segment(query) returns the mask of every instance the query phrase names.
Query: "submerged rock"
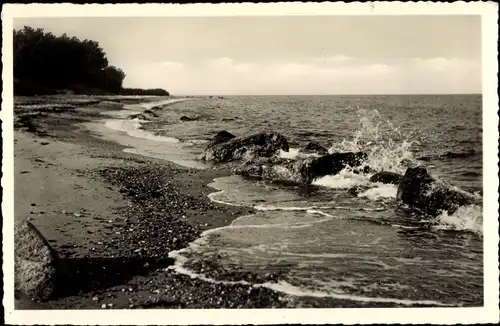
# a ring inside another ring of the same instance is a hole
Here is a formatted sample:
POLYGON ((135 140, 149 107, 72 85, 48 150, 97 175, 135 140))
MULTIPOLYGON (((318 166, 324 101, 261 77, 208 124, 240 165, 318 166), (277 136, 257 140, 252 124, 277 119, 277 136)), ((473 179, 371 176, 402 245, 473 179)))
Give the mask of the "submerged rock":
POLYGON ((328 154, 328 150, 324 147, 315 142, 310 142, 305 146, 303 146, 300 150, 300 152, 307 154, 313 154, 326 155, 328 154))
POLYGON ((348 166, 354 167, 360 165, 367 157, 366 153, 360 152, 354 153, 348 152, 346 153, 336 153, 314 158, 306 158, 297 160, 278 158, 263 158, 247 162, 233 170, 235 174, 277 181, 284 181, 307 185, 316 179, 328 175, 335 175, 348 166))
POLYGON ((387 171, 383 171, 381 172, 375 173, 374 175, 370 177, 370 181, 373 182, 378 182, 386 184, 395 184, 395 185, 399 184, 399 183, 403 177, 404 176, 398 173, 387 171))
POLYGON ((55 252, 33 224, 28 221, 16 224, 14 237, 15 265, 15 289, 23 293, 35 301, 44 301, 50 299, 55 292, 56 282, 56 270, 57 256, 55 252))
POLYGON ((288 142, 284 136, 278 133, 259 133, 250 136, 233 138, 218 144, 207 147, 200 157, 200 159, 208 161, 213 161, 218 163, 244 159, 247 160, 260 157, 271 157, 276 155, 280 150, 289 151, 289 146, 288 142))
POLYGON ((426 168, 422 166, 412 168, 408 168, 399 185, 397 193, 397 199, 410 206, 416 208, 429 215, 436 216, 445 211, 449 214, 453 213, 461 206, 473 204, 476 200, 473 195, 462 190, 448 185, 432 176, 428 173, 426 168))

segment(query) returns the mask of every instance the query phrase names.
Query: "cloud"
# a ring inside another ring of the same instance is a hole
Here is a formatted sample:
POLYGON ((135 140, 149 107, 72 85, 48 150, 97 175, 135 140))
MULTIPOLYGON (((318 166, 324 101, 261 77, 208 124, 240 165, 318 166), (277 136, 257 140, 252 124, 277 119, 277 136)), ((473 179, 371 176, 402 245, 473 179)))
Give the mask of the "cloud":
POLYGON ((218 58, 214 58, 206 60, 206 67, 209 68, 215 69, 222 68, 232 67, 234 62, 233 61, 231 58, 225 57, 222 57, 218 58))
POLYGON ((321 57, 315 59, 313 60, 317 63, 324 64, 333 64, 346 63, 352 61, 354 58, 338 54, 340 55, 337 55, 321 57))
POLYGON ((239 61, 228 57, 216 57, 193 63, 170 61, 164 61, 160 63, 148 63, 127 68, 126 85, 141 87, 165 87, 174 94, 385 94, 438 93, 460 93, 481 92, 481 62, 452 58, 416 58, 387 60, 383 62, 370 62, 340 55, 321 58, 312 58, 307 60, 260 62, 239 61))

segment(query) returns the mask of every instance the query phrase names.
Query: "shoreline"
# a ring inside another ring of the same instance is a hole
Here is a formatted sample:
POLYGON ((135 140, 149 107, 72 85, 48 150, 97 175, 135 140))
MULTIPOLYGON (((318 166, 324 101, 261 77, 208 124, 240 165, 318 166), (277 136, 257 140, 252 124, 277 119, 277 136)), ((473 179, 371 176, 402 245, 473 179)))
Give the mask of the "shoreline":
MULTIPOLYGON (((212 201, 207 195, 218 191, 208 186, 216 178, 231 175, 225 169, 191 169, 162 159, 142 156, 124 150, 127 146, 112 142, 84 127, 88 123, 101 123, 110 117, 101 113, 122 110, 123 104, 118 105, 104 101, 83 107, 41 112, 21 108, 15 117, 21 117, 25 114, 32 116, 16 126, 15 137, 16 184, 27 184, 26 193, 20 195, 16 192, 15 210, 16 218, 36 217, 33 223, 38 226, 68 266, 60 281, 65 291, 51 301, 36 304, 21 296, 16 299, 16 309, 79 309, 188 308, 294 308, 405 307, 405 303, 378 301, 367 301, 338 297, 323 297, 313 294, 291 296, 281 289, 287 284, 275 284, 274 289, 262 285, 274 278, 271 274, 261 280, 250 271, 242 271, 239 278, 257 282, 228 283, 207 280, 189 273, 179 274, 170 269, 176 263, 169 253, 183 249, 198 238, 203 231, 230 225, 234 219, 256 212, 253 208, 226 205, 212 201), (30 206, 33 197, 42 198, 46 195, 45 205, 30 206), (45 179, 44 188, 30 186, 45 179), (25 171, 16 168, 28 164, 25 171), (31 128, 29 132, 18 130, 31 128), (42 208, 45 213, 37 215, 42 208)), ((227 272, 208 262, 201 263, 215 273, 214 278, 227 272)))
POLYGON ((68 288, 51 301, 35 303, 21 295, 16 298, 15 309, 66 309, 79 308, 100 309, 104 303, 105 308, 141 308, 274 307, 281 306, 278 294, 266 289, 254 289, 247 286, 228 286, 201 281, 163 269, 174 264, 168 253, 185 247, 205 230, 228 225, 236 218, 251 213, 252 209, 235 207, 214 203, 209 200, 208 194, 217 190, 208 187, 214 178, 227 175, 223 170, 196 170, 178 166, 170 162, 124 152, 125 147, 99 138, 75 124, 106 119, 100 112, 111 110, 96 104, 76 110, 42 114, 30 120, 36 128, 30 132, 15 130, 15 180, 16 186, 15 201, 15 221, 28 219, 37 226, 69 268, 60 280, 62 285, 79 284, 68 288), (40 132, 49 129, 50 133, 40 132))

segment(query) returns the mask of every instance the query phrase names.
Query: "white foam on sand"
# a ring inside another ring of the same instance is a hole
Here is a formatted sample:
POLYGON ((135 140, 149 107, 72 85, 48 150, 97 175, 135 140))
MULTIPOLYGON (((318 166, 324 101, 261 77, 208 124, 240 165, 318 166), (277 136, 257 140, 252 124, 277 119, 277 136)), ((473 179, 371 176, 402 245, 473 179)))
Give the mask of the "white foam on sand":
POLYGON ((335 292, 314 291, 300 288, 285 281, 280 281, 277 283, 268 282, 258 285, 279 292, 285 293, 294 296, 325 298, 330 298, 344 300, 363 302, 370 303, 370 302, 377 303, 391 303, 409 306, 414 305, 450 306, 452 306, 437 301, 427 300, 412 300, 391 298, 375 297, 370 297, 354 295, 334 293, 335 292))
POLYGON ((113 119, 111 120, 106 120, 105 123, 106 127, 113 130, 125 133, 130 136, 135 138, 139 138, 158 142, 177 143, 181 142, 177 139, 172 137, 158 136, 153 133, 146 130, 141 129, 141 122, 145 122, 138 119, 127 120, 121 119, 113 119))
POLYGON ((125 105, 123 110, 106 112, 103 114, 115 116, 117 119, 109 119, 104 121, 104 123, 85 123, 86 128, 97 133, 104 138, 126 147, 125 152, 153 158, 163 159, 185 167, 200 169, 205 169, 209 166, 200 161, 196 160, 196 155, 188 149, 183 147, 179 139, 173 137, 169 137, 156 135, 152 132, 141 129, 142 120, 136 119, 128 119, 127 117, 132 114, 141 112, 146 109, 156 106, 163 106, 187 100, 188 99, 167 99, 169 100, 153 101, 144 103, 125 105))
POLYGON ((214 284, 237 285, 242 285, 257 288, 265 288, 291 296, 296 297, 305 297, 328 298, 361 302, 370 303, 391 303, 409 306, 416 305, 447 306, 452 306, 437 301, 425 300, 409 300, 393 298, 374 297, 370 297, 331 292, 304 289, 282 280, 276 283, 272 282, 258 283, 251 283, 243 280, 237 281, 218 280, 190 269, 185 266, 189 259, 184 256, 183 253, 197 252, 199 248, 206 244, 207 235, 232 226, 226 226, 221 228, 208 230, 202 233, 201 237, 191 243, 185 248, 170 252, 169 257, 175 260, 175 264, 167 268, 179 274, 188 276, 193 279, 197 279, 214 284))

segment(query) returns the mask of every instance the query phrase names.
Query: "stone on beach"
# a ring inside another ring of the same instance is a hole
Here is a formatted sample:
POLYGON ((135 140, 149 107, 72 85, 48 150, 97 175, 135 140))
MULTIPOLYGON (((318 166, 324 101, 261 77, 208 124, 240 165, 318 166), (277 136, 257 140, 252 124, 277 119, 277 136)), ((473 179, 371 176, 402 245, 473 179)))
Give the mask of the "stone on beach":
POLYGON ((402 202, 423 212, 432 216, 436 216, 445 211, 449 214, 453 213, 461 206, 474 204, 477 201, 473 195, 462 190, 448 185, 432 176, 428 172, 426 168, 422 166, 412 168, 408 168, 399 185, 397 193, 397 199, 402 202))
POLYGON ((378 182, 386 184, 393 184, 398 185, 401 180, 403 177, 401 174, 393 172, 387 171, 384 171, 376 173, 370 177, 370 182, 378 182))
POLYGON ((55 292, 56 282, 56 263, 58 259, 55 252, 34 225, 27 221, 16 224, 14 232, 15 272, 15 289, 23 293, 33 300, 38 301, 44 301, 50 299, 55 292))
POLYGON ((217 163, 234 161, 235 160, 247 160, 259 157, 271 157, 276 155, 281 150, 288 152, 289 148, 288 142, 284 136, 278 133, 259 133, 250 136, 233 138, 227 141, 211 146, 207 146, 207 147, 200 157, 200 159, 208 161, 213 161, 217 163))

